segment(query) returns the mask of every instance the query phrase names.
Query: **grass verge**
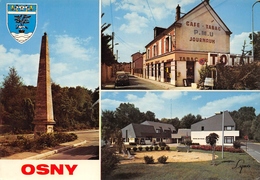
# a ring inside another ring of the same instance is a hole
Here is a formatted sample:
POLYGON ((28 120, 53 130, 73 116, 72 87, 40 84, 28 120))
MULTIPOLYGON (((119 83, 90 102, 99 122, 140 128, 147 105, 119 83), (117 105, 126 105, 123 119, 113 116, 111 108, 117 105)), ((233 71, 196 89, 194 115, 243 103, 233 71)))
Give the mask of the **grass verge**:
MULTIPOLYGON (((216 159, 216 166, 211 166, 211 161, 201 162, 171 162, 164 164, 155 164, 135 163, 135 162, 127 164, 119 164, 118 168, 115 170, 107 177, 101 179, 108 180, 119 180, 130 179, 141 180, 145 179, 154 180, 160 179, 161 180, 175 179, 180 180, 184 179, 187 180, 222 180, 241 180, 245 180, 260 179, 260 164, 256 162, 253 158, 246 153, 236 153, 224 152, 224 159, 221 158, 221 152, 216 152, 216 154, 219 158, 216 159), (244 167, 240 173, 241 168, 239 166, 243 165, 251 167, 244 167), (240 160, 240 161, 236 168, 236 163, 240 160)), ((196 150, 196 152, 206 152, 201 150, 196 150)))

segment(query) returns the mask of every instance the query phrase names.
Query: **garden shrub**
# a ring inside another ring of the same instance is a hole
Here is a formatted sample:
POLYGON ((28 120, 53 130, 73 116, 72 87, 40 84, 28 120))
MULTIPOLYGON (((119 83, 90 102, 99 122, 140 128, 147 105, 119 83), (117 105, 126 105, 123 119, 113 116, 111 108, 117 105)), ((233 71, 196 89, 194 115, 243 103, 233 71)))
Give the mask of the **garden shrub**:
POLYGON ((151 146, 148 148, 152 151, 153 150, 153 146, 151 146))
POLYGON ((171 149, 169 148, 171 147, 167 146, 164 148, 169 151, 171 149))
POLYGON ((236 149, 240 149, 241 145, 242 144, 238 141, 234 141, 233 143, 233 147, 236 149))
POLYGON ((101 171, 102 179, 108 175, 111 174, 112 171, 116 169, 119 162, 119 159, 117 155, 115 155, 115 151, 113 149, 106 147, 102 148, 101 149, 101 171))
POLYGON ((137 147, 133 147, 134 152, 138 151, 137 150, 137 147))
POLYGON ((160 147, 162 151, 163 150, 165 149, 165 146, 162 146, 160 147))
POLYGON ((168 157, 164 155, 162 156, 157 159, 159 163, 165 164, 168 158, 168 157))
POLYGON ((165 142, 159 142, 159 146, 161 147, 164 146, 165 148, 166 144, 165 142))
POLYGON ((150 148, 147 146, 145 147, 146 151, 149 151, 150 148))
POLYGON ((159 146, 156 145, 154 148, 157 152, 159 150, 159 146))
POLYGON ((153 164, 154 163, 154 159, 153 156, 144 156, 145 163, 148 164, 153 164))
POLYGON ((129 147, 125 148, 128 149, 126 150, 130 152, 131 148, 129 147))
POLYGON ((140 146, 138 147, 139 151, 142 151, 143 148, 140 146))

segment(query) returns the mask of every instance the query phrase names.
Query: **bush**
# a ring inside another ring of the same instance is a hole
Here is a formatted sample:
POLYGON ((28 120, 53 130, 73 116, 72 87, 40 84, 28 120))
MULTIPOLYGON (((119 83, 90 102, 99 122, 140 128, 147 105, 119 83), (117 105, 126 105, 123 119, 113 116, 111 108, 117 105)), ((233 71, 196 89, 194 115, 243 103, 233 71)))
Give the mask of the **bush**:
POLYGON ((130 152, 131 150, 131 148, 130 147, 125 148, 128 149, 126 150, 130 152))
POLYGON ((162 146, 160 147, 162 151, 163 150, 165 149, 165 146, 162 146))
POLYGON ((167 146, 164 148, 169 151, 171 149, 169 148, 171 147, 167 146))
POLYGON ((142 151, 143 148, 140 146, 138 147, 139 151, 142 151))
POLYGON ((233 143, 233 147, 236 149, 240 149, 241 145, 242 144, 238 141, 234 141, 233 143))
POLYGON ((165 148, 166 144, 165 142, 159 142, 159 146, 161 147, 164 146, 165 148))
POLYGON ((167 157, 163 155, 164 156, 162 156, 157 159, 159 163, 165 164, 168 158, 169 157, 167 157))
POLYGON ((159 150, 159 146, 155 146, 154 148, 157 152, 159 150))
POLYGON ((151 146, 148 148, 152 151, 153 150, 153 146, 151 146))
POLYGON ((112 171, 116 169, 119 162, 119 159, 117 155, 115 155, 115 150, 114 152, 111 148, 103 147, 105 148, 101 148, 101 172, 102 180, 105 176, 109 175, 112 171))
POLYGON ((62 133, 60 132, 58 133, 54 133, 54 136, 58 143, 61 143, 73 141, 77 139, 77 135, 74 133, 68 133, 70 134, 66 133, 62 133))
POLYGON ((137 147, 133 147, 134 152, 138 151, 137 150, 137 147))
POLYGON ((148 164, 153 164, 154 162, 153 156, 144 156, 145 163, 148 164))
POLYGON ((146 151, 149 151, 150 148, 147 146, 145 147, 146 151))

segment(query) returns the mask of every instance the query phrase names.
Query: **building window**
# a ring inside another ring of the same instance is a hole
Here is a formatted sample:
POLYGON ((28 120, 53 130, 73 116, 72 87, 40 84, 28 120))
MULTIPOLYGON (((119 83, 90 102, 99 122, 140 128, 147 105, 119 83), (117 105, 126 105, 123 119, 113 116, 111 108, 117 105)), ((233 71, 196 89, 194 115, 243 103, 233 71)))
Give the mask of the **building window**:
POLYGON ((150 57, 150 49, 148 47, 147 52, 147 59, 151 58, 150 57))
POLYGON ((169 38, 168 36, 165 40, 165 52, 169 52, 169 38))
POLYGON ((225 136, 224 139, 224 143, 231 144, 234 142, 234 137, 232 136, 225 136))
POLYGON ((153 57, 157 56, 157 46, 155 44, 153 47, 153 57))
POLYGON ((201 126, 201 131, 204 131, 204 126, 201 126))
POLYGON ((224 130, 229 131, 235 130, 234 126, 226 126, 225 125, 224 130))

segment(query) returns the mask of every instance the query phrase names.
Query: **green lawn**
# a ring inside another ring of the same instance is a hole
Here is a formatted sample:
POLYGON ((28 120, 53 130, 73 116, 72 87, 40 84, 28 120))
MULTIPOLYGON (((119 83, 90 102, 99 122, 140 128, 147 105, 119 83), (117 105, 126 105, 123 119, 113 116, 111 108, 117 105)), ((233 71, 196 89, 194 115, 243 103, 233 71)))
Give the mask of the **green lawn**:
MULTIPOLYGON (((202 180, 206 179, 211 180, 218 180, 222 179, 229 180, 260 180, 260 163, 258 163, 246 153, 234 153, 224 152, 224 159, 221 158, 221 152, 216 152, 216 154, 219 158, 216 159, 216 166, 211 166, 211 161, 205 162, 182 163, 178 162, 175 163, 173 162, 165 164, 159 164, 157 163, 148 165, 143 163, 119 164, 118 168, 115 170, 107 177, 101 179, 108 180, 122 180, 126 179, 151 180, 183 180, 202 180), (233 168, 241 158, 244 162, 240 161, 238 165, 250 165, 250 167, 243 168, 240 174, 240 168, 233 168)), ((206 152, 197 150, 195 151, 202 152, 206 152)))

